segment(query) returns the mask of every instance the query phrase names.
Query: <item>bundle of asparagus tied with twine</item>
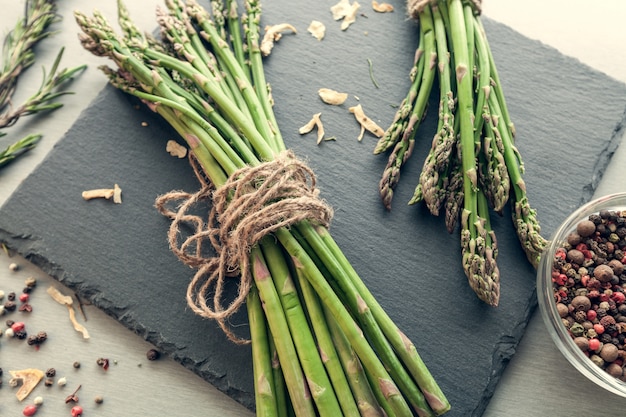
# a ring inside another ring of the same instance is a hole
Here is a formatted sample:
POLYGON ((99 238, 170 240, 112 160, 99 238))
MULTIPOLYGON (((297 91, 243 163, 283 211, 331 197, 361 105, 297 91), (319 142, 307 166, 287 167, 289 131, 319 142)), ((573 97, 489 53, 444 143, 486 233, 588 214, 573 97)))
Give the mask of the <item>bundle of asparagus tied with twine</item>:
POLYGON ((144 34, 133 24, 124 5, 118 1, 118 19, 123 35, 116 34, 103 15, 95 11, 91 17, 76 11, 82 45, 94 54, 112 59, 117 68, 102 67, 113 86, 140 99, 169 123, 185 141, 201 187, 197 193, 171 192, 158 198, 157 207, 172 220, 169 236, 172 250, 197 271, 188 288, 187 302, 196 313, 215 320, 234 343, 251 342, 257 416, 266 416, 413 416, 441 415, 451 407, 410 340, 398 328, 374 298, 328 232, 333 210, 320 198, 313 171, 286 148, 274 115, 270 88, 266 83, 260 46, 260 6, 257 0, 247 0, 242 14, 236 1, 212 1, 210 13, 194 1, 167 0, 157 13, 161 37, 144 34), (234 333, 227 320, 246 303, 250 327, 249 339, 234 333), (212 203, 208 221, 191 213, 202 200, 212 203), (230 277, 239 277, 237 297, 228 298, 224 290, 230 277), (202 244, 209 241, 217 255, 204 257, 202 244), (191 225, 196 232, 183 238, 181 231, 191 225))
MULTIPOLYGON (((56 3, 52 0, 32 0, 25 3, 24 16, 18 20, 14 28, 5 36, 0 67, 0 129, 15 125, 21 117, 61 108, 63 104, 55 100, 61 96, 72 92, 60 90, 61 86, 73 78, 75 74, 87 67, 83 65, 68 69, 58 69, 64 50, 60 50, 48 74, 44 71, 44 78, 38 90, 23 103, 16 106, 12 106, 12 98, 17 88, 18 80, 24 71, 35 63, 34 46, 55 32, 49 30, 50 26, 59 20, 56 3)), ((5 166, 27 151, 35 147, 43 135, 37 134, 31 134, 0 150, 0 167, 5 166)), ((0 137, 5 136, 5 132, 0 132, 0 137)))
POLYGON ((493 56, 480 18, 481 0, 408 0, 407 5, 411 17, 419 22, 420 37, 413 68, 410 74, 411 84, 408 94, 399 107, 392 123, 378 142, 374 153, 381 154, 391 149, 386 167, 379 183, 379 189, 384 205, 390 210, 394 189, 399 182, 401 168, 411 155, 419 125, 425 116, 430 95, 437 79, 439 90, 438 125, 410 204, 423 202, 434 216, 444 211, 446 227, 449 233, 453 232, 460 216, 460 235, 463 267, 471 287, 480 299, 493 306, 498 306, 500 291, 500 276, 496 260, 498 250, 496 236, 490 225, 490 209, 501 215, 507 203, 511 202, 514 227, 529 262, 536 268, 547 241, 541 236, 536 211, 530 206, 522 176, 524 169, 522 158, 514 144, 515 130, 510 117, 493 56))

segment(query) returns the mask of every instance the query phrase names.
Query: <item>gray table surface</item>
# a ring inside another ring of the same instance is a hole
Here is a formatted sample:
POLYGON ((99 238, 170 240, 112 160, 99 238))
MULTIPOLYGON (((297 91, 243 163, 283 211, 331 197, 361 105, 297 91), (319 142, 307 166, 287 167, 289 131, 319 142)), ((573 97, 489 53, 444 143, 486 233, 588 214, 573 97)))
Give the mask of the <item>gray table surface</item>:
MULTIPOLYGON (((5 371, 4 386, 0 388, 0 416, 21 415, 21 409, 37 395, 44 397, 44 405, 36 414, 43 416, 67 416, 72 405, 64 404, 64 398, 80 385, 79 396, 86 415, 110 416, 131 415, 177 416, 196 415, 247 416, 251 413, 180 365, 167 358, 152 362, 144 356, 152 346, 94 307, 85 306, 86 326, 92 338, 84 340, 70 327, 66 308, 54 302, 44 291, 52 284, 64 292, 70 292, 18 256, 9 257, 0 252, 0 289, 19 291, 27 277, 37 277, 39 288, 32 294, 32 303, 38 310, 29 319, 29 328, 34 331, 44 330, 56 336, 37 352, 14 340, 0 338, 0 365, 5 371), (8 369, 54 368, 69 381, 65 387, 40 387, 23 403, 18 402, 8 384, 8 369), (110 358, 112 365, 105 373, 94 361, 101 357, 110 358), (95 405, 93 398, 98 395, 104 396, 104 403, 95 405), (15 272, 9 270, 9 263, 16 263, 21 267, 15 272), (78 370, 71 366, 76 360, 82 364, 78 370)), ((598 388, 578 374, 560 354, 545 333, 545 327, 539 315, 535 314, 486 411, 484 416, 551 416, 592 415, 623 416, 626 400, 598 388)), ((530 38, 539 40, 622 82, 626 82, 626 26, 622 23, 626 15, 626 2, 619 0, 604 0, 591 6, 581 0, 524 1, 501 0, 483 2, 484 15, 509 26, 530 38)), ((8 132, 16 139, 32 132, 45 132, 44 140, 27 156, 0 172, 0 206, 4 203, 21 182, 43 159, 105 84, 105 80, 95 68, 102 63, 81 49, 76 39, 76 27, 71 16, 74 9, 89 11, 95 6, 113 20, 115 15, 115 0, 96 2, 66 0, 59 3, 59 12, 66 19, 56 26, 60 32, 45 41, 46 47, 38 50, 38 62, 21 80, 16 102, 29 95, 39 83, 41 73, 37 67, 49 66, 61 45, 66 48, 62 66, 72 66, 87 63, 90 67, 71 88, 77 94, 64 101, 64 107, 50 118, 24 120, 8 132)), ((596 191, 595 196, 626 190, 621 169, 626 165, 626 149, 623 144, 618 150, 596 191)), ((143 0, 139 2, 126 2, 131 14, 140 26, 148 29, 154 27, 153 11, 161 0, 143 0)), ((22 12, 24 1, 0 0, 0 33, 6 33, 22 12)))

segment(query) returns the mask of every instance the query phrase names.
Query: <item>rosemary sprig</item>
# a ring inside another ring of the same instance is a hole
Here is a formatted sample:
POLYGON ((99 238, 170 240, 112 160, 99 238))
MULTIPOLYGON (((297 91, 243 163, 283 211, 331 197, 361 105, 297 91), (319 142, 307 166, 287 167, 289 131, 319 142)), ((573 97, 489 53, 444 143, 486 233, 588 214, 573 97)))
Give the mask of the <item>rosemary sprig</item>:
MULTIPOLYGON (((58 70, 63 53, 63 48, 59 51, 49 72, 44 69, 42 82, 38 90, 23 103, 17 106, 13 106, 12 99, 18 84, 18 80, 24 71, 35 62, 34 46, 40 41, 55 33, 48 28, 60 19, 55 2, 51 0, 34 0, 26 2, 24 15, 7 35, 4 40, 0 70, 0 129, 12 126, 22 117, 60 108, 63 104, 55 101, 61 96, 72 92, 60 90, 61 86, 70 80, 87 66, 83 65, 74 68, 58 70)), ((0 167, 4 166, 35 146, 42 135, 34 134, 17 141, 10 145, 0 153, 0 167)), ((7 135, 0 131, 0 137, 7 135)))

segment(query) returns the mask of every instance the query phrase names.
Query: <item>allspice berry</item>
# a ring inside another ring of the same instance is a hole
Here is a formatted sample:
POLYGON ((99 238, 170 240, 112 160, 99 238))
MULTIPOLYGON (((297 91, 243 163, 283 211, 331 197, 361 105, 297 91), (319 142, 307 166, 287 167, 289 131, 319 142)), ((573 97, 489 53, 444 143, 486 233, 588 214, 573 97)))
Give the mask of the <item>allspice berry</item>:
POLYGON ((569 315, 569 310, 567 306, 565 304, 561 303, 557 303, 556 307, 560 317, 562 318, 567 317, 568 313, 569 315))
POLYGON ((589 340, 584 336, 581 336, 574 338, 574 343, 584 352, 586 352, 589 348, 589 340))
POLYGON ((602 282, 610 282, 613 276, 614 275, 613 270, 609 265, 604 264, 596 266, 593 272, 595 278, 602 282))
POLYGON ((574 297, 571 302, 572 307, 577 311, 588 311, 591 307, 591 300, 586 296, 580 295, 575 297, 574 297))
POLYGON ((611 343, 607 343, 605 344, 604 344, 600 352, 600 356, 605 362, 609 362, 610 363, 615 361, 618 357, 618 347, 611 343))
POLYGON ((620 261, 616 259, 612 259, 608 264, 608 266, 612 268, 614 274, 619 276, 620 275, 624 272, 624 266, 621 261, 620 261))
POLYGON ((573 232, 569 234, 567 238, 567 242, 573 247, 577 246, 578 244, 582 242, 582 238, 581 237, 578 233, 573 232))
POLYGON ((595 233, 596 229, 596 226, 594 222, 590 220, 584 220, 577 224, 577 230, 576 230, 579 235, 583 237, 588 237, 595 233))
POLYGON ((617 378, 621 378, 623 375, 623 370, 621 366, 616 363, 611 363, 611 364, 607 366, 606 371, 608 373, 612 376, 617 378))
POLYGON ((569 261, 578 265, 582 265, 585 259, 584 255, 580 250, 576 249, 572 249, 567 252, 567 258, 569 261))

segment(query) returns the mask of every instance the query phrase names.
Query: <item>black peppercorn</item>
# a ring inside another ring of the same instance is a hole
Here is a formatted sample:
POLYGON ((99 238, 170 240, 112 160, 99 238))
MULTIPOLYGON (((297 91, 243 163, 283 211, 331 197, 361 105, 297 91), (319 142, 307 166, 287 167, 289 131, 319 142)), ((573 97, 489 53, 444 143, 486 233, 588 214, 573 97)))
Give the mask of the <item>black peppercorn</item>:
POLYGON ((7 301, 4 305, 5 310, 9 312, 15 311, 17 307, 15 302, 13 301, 7 301))
POLYGON ((15 322, 14 320, 8 319, 7 321, 6 319, 6 323, 5 321, 7 327, 12 327, 15 322))
POLYGON ((592 214, 590 215, 589 215, 588 219, 592 222, 597 225, 602 223, 602 221, 601 217, 597 214, 592 214))
POLYGON ((150 349, 149 351, 148 349, 146 356, 148 360, 153 361, 159 359, 160 355, 160 352, 155 349, 150 349))
POLYGON ((55 368, 49 368, 45 373, 46 377, 51 378, 53 378, 56 374, 56 372, 55 368))
POLYGON ((16 294, 15 292, 11 292, 7 295, 7 299, 10 301, 14 301, 16 298, 16 294))
POLYGON ((585 311, 576 311, 575 314, 575 321, 579 323, 582 323, 587 320, 587 315, 585 311))
POLYGON ((13 336, 20 340, 23 340, 27 338, 27 332, 23 330, 19 330, 21 331, 15 331, 13 336))

